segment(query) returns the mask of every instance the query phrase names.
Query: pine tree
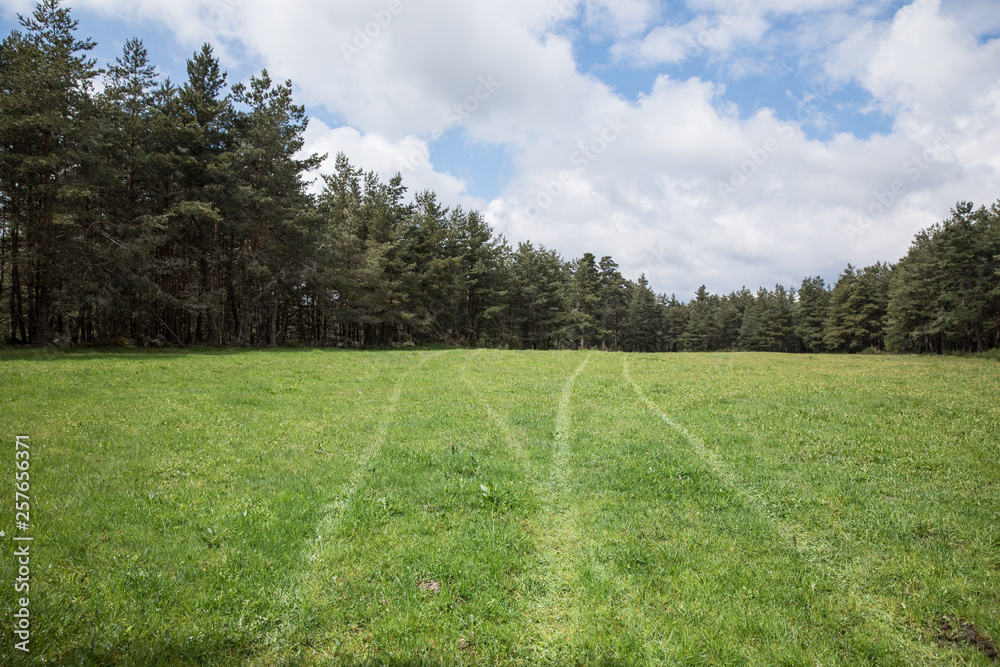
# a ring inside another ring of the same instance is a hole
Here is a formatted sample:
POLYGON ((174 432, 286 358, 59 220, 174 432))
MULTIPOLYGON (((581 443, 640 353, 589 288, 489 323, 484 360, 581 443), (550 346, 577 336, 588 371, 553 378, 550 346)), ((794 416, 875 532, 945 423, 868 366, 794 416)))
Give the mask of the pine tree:
POLYGON ((569 288, 569 269, 557 253, 542 246, 536 248, 528 242, 519 244, 511 262, 511 294, 507 325, 511 342, 516 346, 521 345, 533 349, 548 349, 561 347, 568 341, 565 305, 567 292, 569 288))
POLYGON ((763 317, 765 324, 764 338, 765 342, 765 350, 773 352, 799 352, 799 341, 794 332, 795 300, 795 292, 777 284, 773 293, 769 294, 766 303, 763 317))
POLYGON ((974 210, 972 203, 958 202, 950 219, 924 230, 917 235, 907 255, 893 272, 888 298, 888 344, 893 350, 942 352, 954 348, 970 351, 982 351, 991 346, 1000 345, 1000 306, 996 273, 1000 266, 998 232, 999 204, 974 210))
POLYGON ((975 211, 972 202, 959 202, 953 210, 951 218, 944 223, 935 235, 934 244, 936 261, 937 305, 938 319, 934 327, 942 332, 953 347, 970 351, 984 351, 986 337, 992 324, 989 315, 992 306, 991 289, 997 265, 994 257, 998 249, 991 241, 989 212, 984 208, 975 211))
POLYGON ((768 326, 767 316, 768 304, 772 296, 766 288, 761 287, 755 296, 750 297, 744 311, 738 341, 738 346, 741 350, 752 351, 760 351, 768 349, 768 338, 767 334, 768 326))
POLYGON ((168 265, 171 269, 166 278, 169 285, 170 306, 164 320, 183 343, 225 343, 221 315, 225 295, 221 287, 223 262, 220 232, 225 220, 221 208, 229 204, 231 174, 225 167, 224 154, 231 149, 229 129, 233 119, 229 96, 224 93, 227 78, 209 44, 205 44, 187 63, 188 82, 178 90, 167 111, 175 119, 177 143, 173 152, 176 167, 168 218, 168 265))
POLYGON ((637 283, 630 284, 631 295, 625 323, 625 348, 634 352, 653 352, 657 350, 657 341, 662 331, 662 324, 655 294, 649 288, 647 279, 643 273, 637 283))
POLYGON ((275 86, 265 69, 259 77, 251 77, 249 86, 238 84, 232 90, 233 103, 246 109, 235 116, 231 150, 223 153, 217 165, 229 174, 229 184, 221 226, 216 251, 220 257, 219 282, 226 295, 219 312, 222 337, 242 346, 256 341, 274 346, 286 335, 278 323, 287 321, 290 312, 287 305, 299 301, 309 264, 311 235, 302 213, 309 208, 310 201, 305 191, 304 175, 318 167, 326 156, 312 155, 303 159, 296 159, 304 144, 303 135, 308 124, 303 107, 293 103, 291 81, 275 86))
POLYGON ((734 292, 720 299, 718 306, 713 316, 713 334, 710 345, 712 350, 721 350, 736 349, 738 341, 740 329, 747 302, 747 295, 752 300, 752 295, 745 288, 740 292, 734 292))
POLYGON ((602 349, 617 350, 621 348, 624 336, 624 325, 628 304, 628 294, 625 281, 616 264, 610 256, 603 256, 599 263, 601 291, 601 311, 600 322, 597 335, 600 339, 602 349))
POLYGON ((798 293, 799 299, 795 327, 795 332, 804 348, 812 352, 822 352, 825 348, 823 339, 824 333, 824 326, 827 319, 830 303, 830 291, 827 287, 822 277, 817 276, 810 278, 804 278, 798 293))
POLYGON ((601 317, 601 294, 602 290, 601 277, 593 254, 586 253, 573 265, 573 274, 569 297, 569 323, 574 339, 579 340, 579 348, 583 349, 596 343, 599 322, 601 317))
POLYGON ((86 56, 95 43, 75 37, 78 24, 58 0, 42 0, 30 17, 17 16, 25 33, 13 32, 0 47, 0 173, 4 212, 10 240, 11 283, 11 338, 40 345, 51 341, 53 323, 61 334, 63 316, 69 309, 61 293, 82 255, 79 243, 83 214, 94 202, 84 176, 92 164, 91 149, 96 139, 96 116, 91 100, 92 81, 97 74, 94 61, 86 56))
POLYGON ((663 318, 664 322, 663 349, 670 352, 680 352, 683 348, 683 335, 687 328, 689 309, 687 305, 681 302, 672 294, 670 298, 664 300, 664 309, 663 318))
POLYGON ((831 291, 830 303, 826 323, 824 327, 824 344, 827 350, 832 352, 858 349, 859 332, 853 324, 854 317, 850 310, 853 294, 856 288, 857 276, 853 266, 849 263, 831 291))
POLYGON ((96 99, 101 110, 103 131, 100 149, 103 168, 92 180, 99 189, 100 215, 95 216, 90 237, 94 246, 90 269, 86 275, 92 276, 92 285, 84 286, 87 296, 82 296, 73 338, 92 343, 126 337, 138 337, 140 332, 155 332, 157 328, 158 305, 162 300, 159 289, 156 259, 158 246, 163 242, 163 206, 156 194, 169 169, 169 154, 164 152, 162 139, 158 137, 160 112, 156 105, 157 74, 140 39, 126 41, 123 53, 107 71, 104 92, 96 99), (102 313, 96 331, 93 315, 102 313))
POLYGON ((888 266, 879 263, 857 272, 850 264, 838 280, 832 291, 824 337, 824 342, 828 350, 857 352, 869 348, 884 349, 884 340, 887 318, 889 289, 891 270, 888 266))
POLYGON ((887 348, 896 352, 935 352, 937 341, 931 326, 935 319, 930 242, 930 235, 925 231, 918 234, 907 255, 897 266, 890 285, 887 312, 887 348))
POLYGON ((458 245, 461 259, 461 278, 463 289, 460 317, 460 328, 464 341, 471 345, 486 341, 498 341, 500 336, 499 324, 506 309, 507 286, 504 277, 504 255, 509 251, 503 238, 493 238, 493 230, 476 210, 463 215, 460 209, 453 214, 453 233, 458 245))
POLYGON ((695 299, 689 305, 688 311, 689 315, 686 329, 682 339, 684 348, 693 351, 706 351, 711 349, 713 334, 713 320, 716 307, 718 303, 718 297, 709 293, 705 285, 701 285, 697 291, 695 299))
POLYGON ((405 220, 402 238, 401 256, 405 267, 402 284, 410 310, 403 313, 406 325, 412 335, 442 342, 456 342, 456 321, 457 305, 460 300, 462 288, 458 278, 460 261, 458 250, 450 236, 447 208, 441 206, 433 192, 425 191, 417 194, 413 213, 405 220))
MULTIPOLYGON (((340 152, 336 157, 334 174, 324 175, 325 187, 319 199, 319 214, 324 224, 318 244, 319 262, 313 297, 321 314, 321 329, 334 331, 343 344, 388 344, 399 336, 411 313, 403 281, 409 272, 404 241, 404 223, 412 215, 412 208, 402 202, 406 189, 398 176, 383 184, 373 172, 365 173, 351 165, 346 155, 340 152)), ((406 332, 403 336, 412 341, 414 332, 406 332)))

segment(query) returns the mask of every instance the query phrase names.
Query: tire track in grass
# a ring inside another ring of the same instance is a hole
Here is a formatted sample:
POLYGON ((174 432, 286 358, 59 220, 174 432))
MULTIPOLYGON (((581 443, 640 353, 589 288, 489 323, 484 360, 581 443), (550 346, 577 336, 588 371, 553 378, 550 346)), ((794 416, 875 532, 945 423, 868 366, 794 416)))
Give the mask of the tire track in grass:
MULTIPOLYGON (((533 476, 533 467, 527 453, 519 440, 515 438, 507 423, 503 420, 470 379, 467 373, 469 362, 467 361, 459 369, 460 378, 470 391, 480 405, 484 409, 491 420, 501 432, 506 441, 514 451, 523 469, 527 475, 533 476)), ((481 348, 470 356, 471 360, 482 356, 485 349, 481 348)))
MULTIPOLYGON (((592 359, 591 353, 563 385, 556 413, 555 451, 552 459, 550 472, 547 479, 514 435, 507 423, 484 397, 466 373, 468 363, 461 371, 464 382, 517 455, 535 493, 540 497, 542 508, 530 531, 537 539, 542 566, 540 579, 544 587, 543 595, 530 598, 526 616, 527 626, 533 630, 537 645, 526 644, 532 662, 561 663, 579 658, 564 652, 580 648, 569 644, 571 636, 606 629, 588 626, 584 616, 595 611, 595 606, 573 602, 580 595, 572 592, 574 588, 586 589, 587 585, 575 583, 585 573, 616 590, 622 597, 631 598, 634 592, 623 589, 618 578, 610 574, 602 563, 586 556, 584 545, 590 541, 581 536, 579 511, 570 504, 567 474, 569 463, 569 438, 571 431, 571 400, 576 380, 592 359)), ((616 616, 619 630, 643 636, 646 622, 645 612, 633 611, 631 619, 616 616)), ((621 392, 628 392, 628 388, 622 385, 621 392)))
MULTIPOLYGON (((468 376, 468 360, 459 370, 461 379, 498 430, 509 447, 514 452, 528 483, 537 496, 542 496, 543 507, 550 509, 553 505, 552 494, 543 492, 544 479, 542 474, 532 462, 530 457, 519 439, 515 436, 507 422, 500 415, 468 376)), ((589 355, 564 385, 557 418, 556 446, 559 450, 560 415, 568 411, 568 396, 577 377, 589 361, 589 355)), ((536 628, 549 620, 542 614, 532 614, 528 612, 526 620, 526 628, 536 628)), ((545 543, 545 532, 529 529, 528 533, 533 533, 540 536, 540 542, 545 543)), ((469 358, 474 359, 481 357, 481 349, 469 358)), ((548 554, 552 551, 547 548, 544 553, 548 554)), ((575 536, 575 524, 571 532, 575 536)), ((565 425, 561 430, 565 433, 565 425)))
MULTIPOLYGON (((441 356, 443 352, 429 353, 420 353, 416 363, 410 366, 399 376, 390 395, 382 410, 382 415, 368 445, 357 460, 349 480, 341 487, 342 493, 338 499, 325 505, 320 514, 321 518, 314 528, 315 538, 310 549, 304 555, 298 569, 289 576, 289 585, 280 587, 284 593, 280 605, 286 609, 285 618, 292 618, 294 610, 302 606, 304 585, 311 580, 311 566, 319 560, 324 548, 323 538, 333 533, 356 495, 365 476, 370 473, 370 464, 378 455, 385 444, 389 427, 395 414, 405 382, 412 374, 420 369, 432 358, 441 356)), ((278 636, 269 637, 266 643, 275 646, 279 652, 285 648, 282 644, 289 638, 280 630, 278 636)))
POLYGON ((376 428, 371 441, 361 454, 345 487, 344 495, 339 499, 326 505, 322 513, 324 517, 316 527, 316 546, 306 559, 310 563, 318 559, 323 535, 332 532, 356 495, 363 479, 371 472, 369 465, 377 457, 385 443, 388 430, 398 405, 405 381, 415 372, 419 370, 433 357, 442 356, 442 351, 421 356, 417 363, 401 374, 383 410, 383 415, 376 428))
POLYGON ((377 457, 385 443, 388 429, 397 408, 405 380, 411 375, 422 368, 433 357, 442 356, 442 351, 426 355, 422 355, 417 364, 407 369, 398 379, 377 427, 373 438, 369 445, 362 453, 355 466, 348 483, 345 496, 338 501, 328 505, 323 511, 328 520, 317 526, 318 538, 322 538, 323 528, 330 528, 334 527, 343 511, 338 513, 334 510, 346 510, 355 496, 362 481, 370 472, 369 465, 377 457))
POLYGON ((696 455, 707 463, 713 473, 729 488, 734 491, 753 506, 769 521, 785 542, 791 545, 810 560, 815 562, 822 554, 831 552, 831 547, 818 539, 816 544, 811 544, 801 532, 797 531, 774 515, 769 508, 765 499, 759 492, 740 477, 709 448, 683 426, 668 415, 647 396, 631 376, 628 365, 628 354, 623 356, 623 375, 637 396, 655 416, 684 438, 691 446, 696 455))
POLYGON ((541 500, 540 520, 536 530, 542 556, 542 572, 540 577, 545 589, 542 598, 536 598, 527 611, 527 626, 533 629, 544 646, 556 643, 566 644, 574 626, 573 620, 579 611, 571 602, 574 574, 580 570, 579 537, 576 518, 571 506, 566 499, 567 491, 566 469, 569 457, 569 436, 571 424, 570 405, 575 382, 593 357, 589 353, 563 384, 556 413, 555 449, 548 480, 536 469, 528 455, 507 424, 468 377, 464 366, 460 372, 462 379, 512 448, 541 500))
POLYGON ((843 573, 825 561, 825 556, 833 554, 833 548, 822 538, 797 529, 774 514, 764 496, 752 485, 744 479, 712 449, 691 433, 680 423, 673 419, 648 397, 630 374, 627 353, 623 358, 623 376, 637 396, 653 414, 687 441, 696 455, 708 465, 711 471, 720 481, 763 517, 786 545, 790 547, 823 576, 843 591, 856 599, 866 620, 875 622, 881 626, 886 635, 898 639, 898 648, 908 652, 917 651, 923 655, 927 647, 916 637, 912 636, 912 630, 881 602, 843 577, 843 573))
POLYGON ((587 356, 563 385, 556 413, 554 447, 550 476, 539 491, 543 508, 539 515, 542 523, 539 527, 540 551, 543 556, 541 580, 544 584, 544 597, 538 600, 528 612, 528 624, 535 629, 544 646, 556 643, 565 646, 578 623, 574 623, 580 612, 579 607, 573 605, 575 578, 581 567, 580 538, 574 509, 568 497, 567 469, 570 453, 569 437, 572 419, 570 405, 575 382, 592 358, 592 353, 587 356))

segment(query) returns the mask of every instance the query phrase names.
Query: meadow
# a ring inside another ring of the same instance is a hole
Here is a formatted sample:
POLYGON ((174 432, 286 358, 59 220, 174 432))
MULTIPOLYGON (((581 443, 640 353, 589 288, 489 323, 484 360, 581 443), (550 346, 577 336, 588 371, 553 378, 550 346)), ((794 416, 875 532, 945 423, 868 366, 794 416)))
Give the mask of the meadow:
POLYGON ((1000 363, 974 358, 732 354, 633 355, 579 351, 404 350, 372 352, 315 350, 1 353, 0 408, 5 505, 1 518, 0 664, 420 665, 653 664, 673 665, 995 665, 1000 612, 1000 363), (31 534, 30 654, 14 650, 16 535, 31 534), (18 530, 13 509, 17 434, 30 436, 30 528, 18 530))

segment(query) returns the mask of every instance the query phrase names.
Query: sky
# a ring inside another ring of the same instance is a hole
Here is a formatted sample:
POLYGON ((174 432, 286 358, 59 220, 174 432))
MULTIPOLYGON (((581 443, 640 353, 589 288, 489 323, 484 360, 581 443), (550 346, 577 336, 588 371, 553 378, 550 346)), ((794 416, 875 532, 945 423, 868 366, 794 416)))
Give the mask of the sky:
MULTIPOLYGON (((806 275, 833 281, 848 263, 863 266, 904 256, 916 232, 947 217, 958 200, 988 205, 1000 198, 1000 14, 996 0, 683 0, 350 0, 78 0, 69 3, 82 35, 99 42, 94 54, 102 64, 113 60, 131 36, 143 39, 161 76, 184 82, 186 61, 204 41, 212 43, 232 84, 266 68, 274 80, 292 79, 297 100, 310 115, 306 152, 330 154, 324 172, 342 150, 355 165, 388 178, 399 171, 411 194, 431 188, 446 205, 478 210, 513 244, 531 239, 571 259, 588 252, 614 257, 628 278, 645 274, 654 290, 688 300, 702 283, 718 294, 746 287, 797 286, 806 275)), ((34 5, 28 0, 0 0, 0 25, 6 35, 34 5)))

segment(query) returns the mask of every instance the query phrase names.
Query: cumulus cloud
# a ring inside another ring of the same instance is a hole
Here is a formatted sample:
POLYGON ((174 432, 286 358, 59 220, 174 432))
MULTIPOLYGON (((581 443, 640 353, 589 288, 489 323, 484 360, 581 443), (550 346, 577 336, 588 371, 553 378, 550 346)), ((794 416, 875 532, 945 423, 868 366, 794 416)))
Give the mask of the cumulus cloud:
POLYGON ((700 14, 683 24, 668 23, 656 27, 640 38, 620 42, 612 48, 612 52, 617 58, 643 66, 665 63, 676 64, 692 59, 730 53, 739 44, 754 43, 760 40, 771 26, 760 9, 740 0, 733 0, 724 4, 717 11, 700 14))
MULTIPOLYGON (((692 287, 703 280, 716 289, 767 283, 769 279, 795 282, 808 271, 836 271, 847 262, 867 263, 901 257, 915 231, 942 218, 957 199, 973 199, 988 203, 1000 194, 998 89, 996 41, 980 43, 934 0, 921 0, 880 22, 855 18, 855 29, 844 33, 829 66, 830 85, 856 80, 872 95, 873 101, 893 118, 893 131, 863 139, 843 132, 825 141, 809 140, 800 125, 784 122, 767 108, 746 119, 726 101, 724 87, 697 80, 676 81, 663 77, 628 110, 629 131, 601 157, 567 182, 560 197, 551 197, 556 171, 536 164, 534 177, 514 181, 512 189, 527 194, 513 212, 506 201, 490 210, 496 220, 509 220, 515 229, 573 253, 608 247, 624 264, 646 271, 656 284, 692 287)), ((849 3, 824 3, 833 10, 849 3)))
POLYGON ((587 24, 590 29, 602 35, 606 34, 616 38, 626 37, 637 33, 644 32, 660 12, 659 3, 654 0, 586 0, 586 7, 587 24))
MULTIPOLYGON (((625 266, 645 272, 657 285, 680 285, 683 293, 704 282, 719 290, 780 280, 797 283, 806 271, 835 270, 848 261, 886 259, 865 249, 897 231, 895 249, 906 249, 916 213, 919 226, 933 222, 933 213, 901 208, 902 194, 892 194, 892 182, 909 178, 904 171, 907 160, 922 153, 919 145, 901 136, 877 136, 864 140, 843 133, 827 143, 808 139, 799 126, 781 121, 768 108, 747 119, 733 113, 718 86, 697 80, 675 81, 662 76, 647 95, 623 114, 624 132, 583 167, 573 170, 565 159, 546 168, 538 164, 510 187, 523 195, 494 202, 488 214, 515 237, 530 237, 574 255, 587 251, 610 252, 625 266), (863 226, 852 235, 847 231, 864 213, 863 226), (894 201, 880 204, 882 192, 889 192, 894 201), (867 210, 873 201, 882 209, 867 210)), ((937 177, 921 171, 918 182, 907 181, 904 194, 935 184, 937 177)), ((935 162, 927 167, 936 173, 942 165, 935 162)))
MULTIPOLYGON (((320 173, 331 173, 336 155, 341 152, 348 156, 354 166, 377 173, 382 179, 387 181, 398 173, 404 177, 404 183, 411 192, 431 190, 437 193, 445 205, 462 205, 469 209, 482 209, 487 205, 487 201, 469 194, 465 181, 448 174, 435 171, 431 163, 431 144, 411 134, 397 141, 391 141, 377 134, 362 134, 354 128, 347 126, 332 128, 317 119, 312 119, 305 135, 304 154, 326 154, 328 159, 320 169, 320 173)), ((315 189, 322 187, 321 179, 317 179, 315 189)))
POLYGON ((894 130, 928 151, 940 153, 940 160, 952 165, 953 176, 978 197, 996 198, 1000 148, 1000 70, 996 65, 1000 60, 1000 40, 994 39, 983 42, 939 0, 918 0, 900 9, 891 20, 879 25, 867 24, 848 37, 830 59, 830 71, 836 77, 856 79, 872 94, 876 104, 894 117, 894 130))

